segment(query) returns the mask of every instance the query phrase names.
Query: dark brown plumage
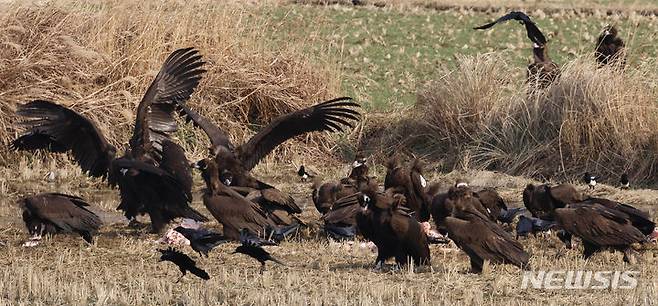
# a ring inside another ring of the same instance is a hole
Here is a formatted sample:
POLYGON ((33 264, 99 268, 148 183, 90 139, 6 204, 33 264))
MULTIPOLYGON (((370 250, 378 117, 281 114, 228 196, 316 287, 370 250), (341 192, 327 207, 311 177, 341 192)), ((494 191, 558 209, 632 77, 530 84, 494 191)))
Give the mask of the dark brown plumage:
POLYGON ((203 64, 197 50, 187 48, 174 51, 166 60, 158 74, 147 90, 137 109, 134 131, 129 143, 129 147, 122 158, 116 158, 116 148, 109 144, 96 125, 87 118, 67 108, 48 101, 36 100, 18 107, 17 114, 30 119, 21 124, 27 127, 27 131, 12 143, 12 147, 19 150, 45 149, 54 152, 70 152, 85 173, 93 177, 107 178, 112 185, 118 185, 121 193, 121 203, 118 208, 122 210, 129 219, 133 219, 139 214, 148 213, 157 222, 152 222, 153 230, 160 231, 173 217, 191 217, 200 221, 207 220, 197 212, 193 211, 188 205, 191 200, 191 173, 182 165, 187 163, 181 148, 167 138, 170 133, 176 130, 176 123, 172 115, 176 103, 183 103, 188 99, 198 84, 204 71, 200 68, 203 64))
POLYGON ((624 51, 625 45, 622 39, 617 37, 618 31, 615 26, 607 25, 598 38, 596 43, 595 56, 600 68, 605 65, 614 64, 619 65, 622 69, 626 63, 625 53, 624 51))
POLYGON ((413 218, 404 207, 404 196, 392 193, 390 190, 384 193, 378 192, 376 188, 370 188, 362 191, 358 197, 360 208, 356 216, 357 227, 362 235, 373 242, 378 247, 378 255, 376 261, 376 268, 380 268, 388 258, 394 257, 397 264, 406 265, 412 260, 415 265, 430 265, 430 254, 427 237, 422 230, 420 223, 413 218))
POLYGON ((250 232, 264 235, 265 231, 268 226, 274 227, 275 223, 267 217, 267 213, 256 203, 250 201, 236 191, 223 184, 219 179, 217 166, 214 160, 210 159, 205 159, 200 162, 198 166, 202 173, 207 187, 203 195, 203 202, 206 207, 219 223, 223 225, 223 233, 226 238, 234 240, 239 240, 240 236, 240 229, 247 228, 250 232))
MULTIPOLYGON (((464 193, 468 193, 472 200, 462 202, 462 205, 470 205, 469 209, 474 210, 487 217, 491 221, 496 222, 501 210, 501 204, 502 198, 499 197, 495 191, 486 189, 482 191, 481 198, 479 193, 474 192, 466 185, 460 187, 452 187, 453 193, 457 190, 464 193), (488 206, 483 205, 485 201, 488 206)), ((445 232, 445 225, 442 221, 449 216, 453 216, 455 209, 452 202, 447 201, 449 198, 450 192, 436 194, 433 198, 430 211, 433 218, 438 229, 445 232)))
POLYGON ((350 184, 346 184, 336 181, 332 181, 326 182, 320 185, 320 181, 315 181, 312 192, 312 199, 318 212, 324 214, 329 211, 337 200, 347 196, 358 192, 358 188, 350 184))
POLYGON ((419 159, 415 159, 408 164, 407 167, 402 166, 397 156, 392 156, 387 163, 387 171, 384 186, 386 190, 390 189, 397 193, 403 194, 406 200, 406 206, 410 208, 414 213, 414 217, 421 222, 425 222, 429 220, 430 216, 430 207, 432 199, 427 193, 428 184, 423 175, 423 168, 419 159))
POLYGON ((512 236, 496 223, 491 221, 483 214, 475 208, 477 205, 472 202, 477 200, 469 189, 462 187, 458 188, 454 187, 449 190, 444 208, 452 210, 442 215, 448 215, 442 220, 436 220, 444 225, 448 233, 448 237, 453 240, 458 247, 465 251, 470 258, 471 270, 476 273, 481 272, 485 259, 497 264, 511 264, 523 268, 528 268, 529 255, 523 248, 512 236))
POLYGON ((295 223, 299 224, 303 224, 304 222, 294 215, 302 212, 291 196, 273 188, 261 189, 263 190, 247 187, 229 187, 244 196, 248 200, 258 204, 266 213, 268 217, 278 226, 288 226, 295 223))
POLYGON ((547 184, 537 186, 530 184, 526 186, 523 192, 523 201, 525 206, 531 213, 534 217, 549 221, 553 221, 554 219, 553 213, 556 208, 562 208, 569 204, 580 202, 584 199, 579 191, 572 184, 562 184, 555 186, 551 186, 547 184))
POLYGON ((200 278, 206 280, 211 279, 207 272, 201 269, 196 266, 196 262, 186 255, 170 247, 170 248, 163 250, 157 250, 162 254, 159 261, 169 261, 177 265, 180 270, 182 274, 177 280, 176 283, 177 283, 185 276, 187 271, 188 271, 200 278))
POLYGON ((43 193, 37 195, 24 198, 19 201, 19 206, 23 209, 22 216, 29 233, 33 236, 40 237, 46 234, 53 235, 59 233, 79 233, 87 243, 92 243, 94 236, 102 224, 100 218, 93 212, 88 209, 89 204, 79 197, 56 193, 43 193))
POLYGON ((559 67, 550 59, 546 51, 546 47, 547 41, 545 37, 534 22, 524 12, 513 11, 488 24, 473 28, 476 29, 487 29, 492 27, 498 23, 516 19, 520 23, 525 26, 528 37, 533 44, 533 63, 529 64, 527 68, 527 79, 528 83, 535 84, 539 87, 542 88, 547 86, 559 77, 560 71, 559 67))
POLYGON ((608 208, 616 210, 628 215, 628 219, 632 225, 645 235, 650 235, 653 231, 656 225, 651 219, 650 213, 640 210, 630 205, 607 199, 601 198, 589 198, 579 203, 580 204, 599 204, 608 208))
POLYGON ((564 208, 559 208, 555 210, 555 216, 558 223, 561 227, 569 233, 578 236, 583 240, 584 250, 583 256, 587 259, 595 253, 606 248, 613 248, 624 252, 624 261, 634 263, 633 251, 630 247, 631 244, 644 242, 646 238, 644 234, 631 223, 629 215, 616 209, 609 208, 600 204, 572 204, 564 208))
POLYGON ((501 214, 502 210, 507 210, 507 207, 504 201, 500 196, 494 189, 490 188, 486 188, 475 193, 475 195, 487 211, 487 216, 491 221, 496 222, 501 214))
MULTIPOLYGON (((275 189, 274 187, 258 180, 250 174, 250 170, 263 158, 280 144, 293 137, 315 131, 342 131, 344 126, 353 127, 352 121, 359 120, 359 113, 352 109, 360 106, 350 100, 351 98, 343 97, 324 102, 310 107, 277 117, 247 142, 237 147, 232 144, 225 132, 205 118, 184 104, 179 104, 179 111, 187 120, 192 122, 203 130, 209 138, 211 143, 210 150, 211 155, 214 159, 220 174, 230 176, 229 186, 249 187, 259 189, 275 189)), ((300 209, 294 213, 301 213, 300 209)))

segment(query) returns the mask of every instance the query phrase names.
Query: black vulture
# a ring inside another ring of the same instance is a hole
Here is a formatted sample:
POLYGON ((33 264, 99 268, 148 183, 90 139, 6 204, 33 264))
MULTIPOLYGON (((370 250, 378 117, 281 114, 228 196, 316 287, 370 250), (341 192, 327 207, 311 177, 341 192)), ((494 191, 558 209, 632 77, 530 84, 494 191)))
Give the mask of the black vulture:
POLYGON ((159 231, 175 217, 185 217, 203 221, 208 220, 188 206, 191 199, 191 174, 184 153, 180 147, 168 139, 168 135, 177 129, 176 122, 172 116, 176 103, 184 103, 193 92, 205 71, 199 68, 204 64, 197 50, 190 48, 175 50, 166 60, 158 74, 147 90, 138 107, 133 134, 124 155, 120 158, 116 158, 116 148, 107 141, 96 124, 84 116, 68 108, 48 101, 36 100, 18 107, 17 114, 30 119, 22 123, 28 130, 11 144, 13 148, 21 150, 45 149, 54 152, 70 152, 83 171, 93 177, 107 178, 110 184, 120 186, 121 202, 117 209, 123 210, 127 218, 134 219, 137 215, 147 213, 151 218, 153 231, 159 231))
POLYGON ((412 210, 416 219, 421 222, 425 222, 429 220, 430 216, 431 197, 427 193, 428 183, 423 174, 423 169, 420 159, 415 159, 406 166, 402 166, 397 156, 392 156, 387 163, 387 171, 384 185, 385 191, 390 189, 397 193, 402 194, 406 200, 406 206, 412 210))
POLYGON ((445 201, 444 206, 443 220, 436 220, 444 225, 448 233, 448 237, 470 257, 471 271, 477 273, 481 272, 485 260, 498 264, 511 264, 525 269, 529 268, 528 263, 530 256, 523 248, 524 247, 499 225, 475 208, 477 199, 467 187, 452 187, 448 193, 448 197, 445 201))
POLYGON ((626 60, 624 52, 625 45, 622 39, 618 37, 618 31, 615 26, 607 25, 603 30, 603 31, 598 38, 596 43, 595 56, 600 68, 601 67, 610 64, 617 64, 622 68, 626 65, 626 60))
POLYGON ((93 243, 93 237, 99 229, 102 224, 101 219, 93 212, 88 209, 89 204, 79 197, 57 193, 42 193, 37 195, 24 198, 19 201, 19 205, 22 209, 22 217, 30 235, 38 239, 42 236, 47 234, 52 235, 59 233, 79 233, 87 243, 93 243))
POLYGON ((473 29, 487 29, 492 27, 498 23, 516 19, 520 23, 525 26, 528 37, 533 44, 533 54, 534 62, 528 65, 527 70, 527 78, 528 82, 539 85, 540 88, 547 86, 559 77, 560 71, 559 67, 550 59, 547 53, 546 48, 547 41, 545 37, 534 22, 524 12, 513 11, 508 14, 503 16, 492 22, 473 29))
POLYGON ((365 238, 371 241, 377 246, 378 252, 375 269, 380 269, 387 259, 394 258, 398 265, 407 265, 412 261, 414 265, 430 265, 431 258, 429 248, 428 239, 419 222, 410 215, 409 211, 404 205, 405 199, 403 195, 394 193, 390 190, 379 192, 374 184, 370 188, 364 189, 358 197, 360 208, 356 216, 358 230, 365 238))
POLYGON ((608 248, 618 249, 624 253, 624 261, 631 263, 635 262, 634 252, 630 245, 637 243, 641 243, 646 241, 646 236, 637 228, 631 222, 629 215, 619 210, 610 208, 600 204, 579 203, 575 204, 571 204, 564 208, 559 208, 555 210, 555 216, 558 223, 561 227, 570 234, 581 237, 584 247, 583 255, 585 259, 602 250, 608 248))

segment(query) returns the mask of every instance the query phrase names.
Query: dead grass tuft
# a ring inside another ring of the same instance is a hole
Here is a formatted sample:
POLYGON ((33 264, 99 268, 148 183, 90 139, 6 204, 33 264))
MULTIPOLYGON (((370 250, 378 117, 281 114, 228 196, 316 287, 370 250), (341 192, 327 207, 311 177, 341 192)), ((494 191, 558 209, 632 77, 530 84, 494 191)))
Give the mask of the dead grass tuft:
MULTIPOLYGON (((266 14, 253 15, 260 9, 227 3, 219 5, 211 1, 139 2, 117 0, 88 2, 66 1, 39 5, 21 2, 10 5, 0 15, 0 94, 0 140, 5 145, 16 136, 14 111, 17 104, 33 99, 50 99, 71 107, 96 121, 112 143, 122 145, 129 136, 136 106, 167 54, 180 47, 194 46, 200 49, 206 61, 207 74, 189 103, 228 131, 234 142, 242 142, 255 132, 248 127, 264 125, 280 114, 308 106, 337 95, 340 84, 334 65, 316 62, 302 53, 303 42, 290 41, 275 45, 266 40, 265 29, 277 26, 270 23, 266 14)), ((205 135, 186 126, 178 136, 191 156, 203 156, 207 144, 205 135)), ((298 140, 313 148, 312 154, 319 156, 330 151, 333 141, 325 134, 314 134, 298 140)), ((294 142, 282 147, 276 156, 283 158, 299 150, 294 142)), ((0 160, 17 156, 3 146, 0 150, 0 160)))
POLYGON ((451 160, 452 165, 465 164, 477 169, 495 169, 514 174, 551 176, 563 179, 578 177, 587 170, 599 174, 614 184, 622 172, 626 172, 637 182, 656 183, 658 160, 658 109, 656 104, 658 92, 653 82, 657 76, 653 62, 636 67, 629 67, 622 73, 611 68, 597 69, 592 58, 586 56, 563 65, 561 78, 544 91, 529 95, 517 69, 504 65, 498 55, 488 54, 471 57, 459 57, 457 69, 440 71, 439 78, 421 89, 414 114, 433 133, 429 139, 442 149, 432 153, 444 155, 453 152, 462 152, 451 160))

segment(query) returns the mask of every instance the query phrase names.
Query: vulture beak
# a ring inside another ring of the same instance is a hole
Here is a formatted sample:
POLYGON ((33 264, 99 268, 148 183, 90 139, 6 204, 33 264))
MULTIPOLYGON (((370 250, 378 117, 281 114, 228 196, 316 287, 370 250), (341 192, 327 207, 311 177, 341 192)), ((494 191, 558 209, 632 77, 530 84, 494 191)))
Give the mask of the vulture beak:
POLYGON ((128 171, 128 169, 126 168, 122 168, 121 170, 120 168, 120 173, 125 176, 128 171))

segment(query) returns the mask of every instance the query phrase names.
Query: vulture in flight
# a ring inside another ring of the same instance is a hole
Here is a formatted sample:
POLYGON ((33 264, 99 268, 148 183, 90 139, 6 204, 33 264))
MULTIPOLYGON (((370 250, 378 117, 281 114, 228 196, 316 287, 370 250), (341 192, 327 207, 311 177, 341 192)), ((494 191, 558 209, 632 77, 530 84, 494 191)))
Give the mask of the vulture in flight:
POLYGON ((523 268, 528 268, 529 254, 524 250, 522 245, 509 233, 496 223, 491 220, 477 209, 477 199, 467 187, 452 187, 448 193, 448 197, 441 207, 436 208, 444 211, 438 215, 443 219, 434 220, 439 224, 443 224, 448 232, 448 237, 470 257, 471 271, 475 273, 481 273, 485 259, 497 264, 511 264, 523 268))
POLYGON ((412 259, 414 265, 430 265, 430 255, 428 239, 419 222, 410 215, 409 211, 404 205, 405 199, 403 195, 394 193, 390 190, 383 192, 378 192, 376 185, 372 184, 370 188, 363 190, 358 197, 360 208, 356 216, 356 221, 359 232, 367 239, 371 241, 377 246, 378 252, 375 269, 380 269, 387 259, 394 258, 398 265, 407 265, 412 259))
POLYGON ((608 207, 597 203, 593 204, 589 203, 578 203, 569 205, 564 208, 559 208, 555 210, 555 217, 559 225, 567 232, 572 235, 576 235, 582 239, 584 250, 583 255, 585 259, 602 250, 608 248, 619 250, 624 253, 624 262, 635 263, 634 251, 630 246, 635 243, 642 243, 646 241, 646 235, 632 224, 631 218, 628 214, 620 210, 608 207))
MULTIPOLYGON (((331 100, 275 118, 272 122, 252 137, 246 143, 236 146, 231 142, 227 134, 219 127, 184 104, 178 104, 180 114, 189 122, 202 129, 208 137, 211 143, 210 152, 216 163, 221 176, 230 177, 230 180, 221 180, 231 186, 250 187, 258 189, 275 189, 275 188, 252 177, 250 172, 258 163, 262 159, 279 145, 289 139, 309 132, 320 131, 342 131, 344 126, 353 127, 352 121, 359 120, 360 113, 350 108, 358 108, 359 105, 351 101, 351 98, 345 97, 331 100)), ((291 209, 292 213, 301 213, 299 209, 291 209)))
POLYGON ((596 59, 600 67, 610 64, 617 64, 622 68, 625 66, 626 62, 624 51, 625 44, 621 38, 617 37, 619 31, 613 26, 607 25, 598 38, 595 53, 596 59))
POLYGON ((525 26, 528 37, 533 44, 533 54, 534 62, 528 65, 527 70, 527 80, 529 83, 536 84, 541 88, 545 88, 558 78, 560 73, 559 67, 550 58, 547 53, 546 47, 547 41, 545 37, 534 22, 524 12, 513 11, 505 15, 490 23, 473 28, 477 30, 490 28, 499 23, 511 20, 516 20, 521 24, 525 26))
POLYGON ((19 201, 19 205, 22 209, 22 217, 29 232, 34 238, 39 239, 44 235, 53 235, 59 233, 78 233, 87 243, 92 243, 94 236, 102 224, 100 218, 93 212, 88 209, 89 204, 81 198, 74 196, 56 193, 44 193, 24 198, 19 201))
POLYGON ((31 150, 42 149, 59 153, 70 152, 83 171, 90 176, 107 179, 110 184, 120 188, 121 202, 117 209, 122 210, 127 218, 133 220, 139 214, 149 214, 154 232, 159 232, 168 222, 177 217, 191 218, 200 221, 208 221, 204 216, 190 208, 192 180, 188 162, 181 147, 169 139, 168 135, 177 129, 173 114, 175 107, 189 99, 205 71, 201 69, 203 62, 197 50, 190 48, 175 50, 166 60, 161 69, 147 90, 138 107, 133 133, 128 146, 123 156, 117 158, 116 148, 108 142, 95 123, 79 113, 50 101, 36 100, 19 106, 17 114, 30 119, 20 123, 28 129, 10 145, 16 150, 31 150))

